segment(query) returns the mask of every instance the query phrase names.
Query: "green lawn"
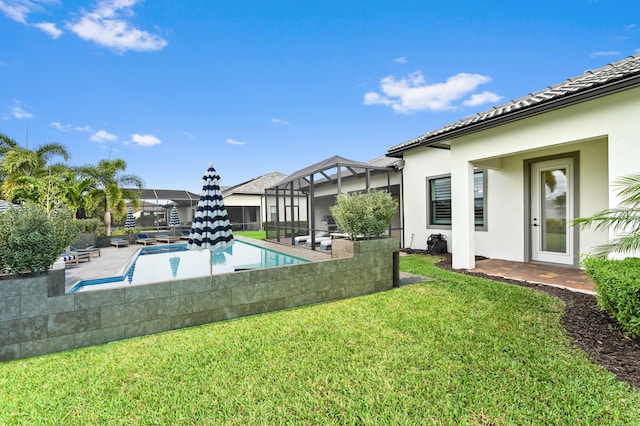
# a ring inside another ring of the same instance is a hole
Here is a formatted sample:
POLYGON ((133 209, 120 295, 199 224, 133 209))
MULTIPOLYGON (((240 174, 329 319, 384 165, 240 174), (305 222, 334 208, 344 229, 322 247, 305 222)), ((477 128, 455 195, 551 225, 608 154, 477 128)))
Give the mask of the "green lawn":
POLYGON ((259 240, 265 240, 266 238, 266 231, 243 231, 241 232, 234 232, 233 234, 238 236, 242 236, 259 240))
POLYGON ((0 424, 293 424, 472 424, 565 425, 586 424, 637 424, 640 414, 640 394, 588 359, 568 338, 561 326, 562 303, 539 292, 439 270, 427 258, 415 255, 401 258, 401 269, 437 278, 433 281, 353 299, 278 312, 0 364, 0 424))

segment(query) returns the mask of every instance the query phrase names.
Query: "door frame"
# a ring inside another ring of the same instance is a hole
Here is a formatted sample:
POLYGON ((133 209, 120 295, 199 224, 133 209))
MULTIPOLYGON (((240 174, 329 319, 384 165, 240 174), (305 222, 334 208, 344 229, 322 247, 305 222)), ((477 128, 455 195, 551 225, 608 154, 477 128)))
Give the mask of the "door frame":
MULTIPOLYGON (((532 191, 532 186, 531 177, 533 164, 545 161, 563 159, 573 159, 573 172, 571 178, 573 181, 573 192, 572 196, 573 202, 573 218, 580 218, 580 182, 579 178, 580 172, 580 151, 570 152, 528 159, 524 161, 524 220, 523 224, 524 234, 524 258, 526 262, 533 263, 546 263, 533 260, 532 245, 532 207, 531 203, 532 191)), ((580 229, 574 226, 573 235, 573 263, 566 266, 579 267, 579 253, 580 229)))

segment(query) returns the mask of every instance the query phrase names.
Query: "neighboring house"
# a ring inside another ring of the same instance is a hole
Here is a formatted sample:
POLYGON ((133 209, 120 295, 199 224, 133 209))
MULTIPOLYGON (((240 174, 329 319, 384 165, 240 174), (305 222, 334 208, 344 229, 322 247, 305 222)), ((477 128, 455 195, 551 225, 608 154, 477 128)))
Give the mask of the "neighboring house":
POLYGON ((140 194, 140 206, 134 213, 138 226, 145 226, 166 227, 170 212, 173 206, 177 207, 180 220, 182 226, 190 226, 192 220, 193 220, 199 199, 199 195, 189 191, 183 190, 147 189, 143 189, 140 194))
POLYGON ((270 212, 275 210, 275 204, 267 204, 265 197, 265 188, 272 186, 287 176, 285 174, 277 172, 272 172, 234 186, 222 188, 222 192, 224 201, 233 230, 258 230, 262 229, 262 223, 268 221, 270 212))
MULTIPOLYGON (((387 190, 401 205, 401 179, 402 160, 383 156, 367 162, 354 161, 338 156, 334 156, 297 171, 288 176, 267 190, 267 199, 277 208, 272 215, 272 219, 278 217, 277 228, 282 229, 294 228, 295 232, 286 234, 292 238, 296 234, 307 233, 311 230, 329 232, 338 230, 329 208, 335 204, 337 195, 341 193, 352 193, 370 189, 387 190), (299 228, 298 223, 304 223, 304 229, 299 228)), ((398 214, 392 219, 391 228, 394 235, 400 237, 402 224, 399 207, 398 214)), ((267 238, 275 238, 275 227, 275 223, 267 233, 267 238)))
POLYGON ((403 184, 405 242, 410 240, 413 248, 424 248, 429 233, 446 233, 455 268, 474 268, 476 255, 522 262, 546 262, 577 267, 581 255, 609 239, 608 233, 571 227, 571 221, 617 205, 616 191, 611 182, 616 178, 640 171, 640 54, 635 55, 462 120, 390 148, 387 155, 404 159, 403 184))

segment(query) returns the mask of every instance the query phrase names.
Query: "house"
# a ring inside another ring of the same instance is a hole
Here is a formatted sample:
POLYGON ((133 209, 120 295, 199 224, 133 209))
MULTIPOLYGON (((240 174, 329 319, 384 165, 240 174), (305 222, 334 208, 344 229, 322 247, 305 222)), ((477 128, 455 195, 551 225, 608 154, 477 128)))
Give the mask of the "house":
POLYGON ((265 197, 265 188, 272 186, 287 176, 285 174, 277 172, 271 172, 236 185, 222 188, 222 193, 229 218, 234 230, 258 230, 262 229, 262 223, 268 221, 274 213, 276 209, 274 203, 268 204, 265 197))
POLYGON ((441 233, 447 236, 454 267, 469 269, 475 267, 475 255, 521 262, 542 262, 577 267, 581 255, 609 239, 608 233, 574 228, 570 221, 617 205, 616 188, 611 184, 616 178, 638 172, 640 168, 640 102, 640 55, 635 55, 552 86, 438 129, 388 149, 387 155, 404 159, 403 192, 405 242, 415 248, 424 248, 429 234, 441 233))
MULTIPOLYGON (((339 230, 331 215, 330 208, 335 204, 337 195, 343 193, 353 193, 370 189, 387 190, 401 205, 401 173, 403 160, 382 156, 366 162, 355 161, 336 155, 296 171, 271 187, 267 189, 267 198, 278 209, 273 215, 273 221, 267 229, 267 239, 279 239, 283 233, 292 240, 296 235, 309 234, 313 231, 333 232, 339 230)), ((398 214, 391 220, 391 235, 401 237, 401 217, 399 208, 398 214)))
MULTIPOLYGON (((140 205, 134 214, 138 225, 143 227, 154 226, 158 228, 162 227, 166 227, 170 212, 173 206, 177 207, 181 224, 186 225, 190 224, 194 217, 197 205, 200 195, 184 190, 144 189, 139 192, 140 205)), ((136 191, 136 189, 128 189, 132 191, 136 191)))

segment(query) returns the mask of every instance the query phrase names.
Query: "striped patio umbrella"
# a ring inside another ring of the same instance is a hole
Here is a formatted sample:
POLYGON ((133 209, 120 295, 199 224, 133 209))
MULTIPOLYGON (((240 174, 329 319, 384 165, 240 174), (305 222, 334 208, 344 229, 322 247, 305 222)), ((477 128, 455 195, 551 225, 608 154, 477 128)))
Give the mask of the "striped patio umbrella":
POLYGON ((169 226, 173 228, 174 234, 175 236, 175 227, 179 226, 180 224, 180 219, 177 207, 175 204, 171 209, 169 221, 169 226))
POLYGON ((126 232, 129 234, 129 238, 136 226, 135 220, 132 207, 128 207, 127 214, 124 227, 126 232))
MULTIPOLYGON (((222 249, 230 246, 233 242, 232 229, 224 203, 220 188, 220 177, 211 163, 203 178, 203 187, 193 221, 187 245, 187 249, 200 251, 204 249, 209 249, 212 253, 217 249, 222 249)), ((212 260, 210 266, 210 273, 212 270, 212 260)))

